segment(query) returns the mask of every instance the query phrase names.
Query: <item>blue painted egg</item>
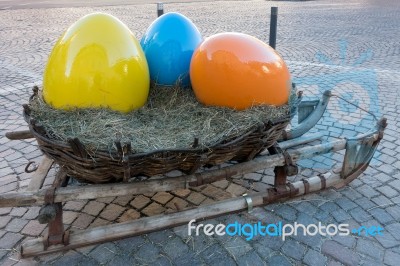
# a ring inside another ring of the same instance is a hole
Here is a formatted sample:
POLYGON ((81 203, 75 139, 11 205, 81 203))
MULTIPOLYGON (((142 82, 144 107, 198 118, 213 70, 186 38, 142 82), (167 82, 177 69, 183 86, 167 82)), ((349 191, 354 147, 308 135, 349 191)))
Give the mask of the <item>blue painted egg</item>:
POLYGON ((155 20, 149 27, 141 40, 141 44, 149 65, 150 77, 156 84, 171 86, 177 84, 187 87, 190 83, 189 71, 191 59, 194 51, 201 42, 202 37, 199 31, 191 20, 179 13, 166 13, 155 20))

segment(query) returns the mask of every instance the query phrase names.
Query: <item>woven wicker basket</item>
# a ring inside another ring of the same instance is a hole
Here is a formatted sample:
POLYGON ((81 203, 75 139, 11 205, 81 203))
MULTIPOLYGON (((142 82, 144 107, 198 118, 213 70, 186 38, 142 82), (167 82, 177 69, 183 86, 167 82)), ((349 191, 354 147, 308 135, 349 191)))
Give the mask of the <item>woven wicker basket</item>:
MULTIPOLYGON (((24 117, 42 152, 51 158, 71 176, 82 182, 95 183, 102 183, 128 181, 131 177, 140 176, 151 176, 168 173, 173 170, 179 170, 188 174, 193 173, 202 166, 214 166, 229 161, 247 161, 253 159, 258 153, 271 146, 278 140, 291 119, 291 114, 294 114, 301 97, 299 93, 299 98, 286 116, 276 121, 265 121, 262 125, 250 129, 240 136, 226 139, 207 149, 191 148, 179 150, 158 150, 146 153, 131 153, 131 146, 118 142, 114 143, 119 151, 112 154, 107 151, 97 151, 94 156, 86 153, 84 146, 78 139, 69 139, 67 143, 50 139, 44 128, 36 121, 30 117, 29 105, 24 105, 24 117)), ((37 94, 37 88, 33 92, 37 94)))

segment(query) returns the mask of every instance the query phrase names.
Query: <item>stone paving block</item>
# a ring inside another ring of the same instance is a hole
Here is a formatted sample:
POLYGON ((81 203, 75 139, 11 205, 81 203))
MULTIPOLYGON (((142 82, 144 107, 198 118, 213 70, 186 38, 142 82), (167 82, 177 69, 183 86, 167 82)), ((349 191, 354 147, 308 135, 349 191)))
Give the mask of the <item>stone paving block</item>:
POLYGON ((218 182, 213 182, 212 185, 218 188, 225 189, 228 187, 229 183, 229 181, 228 181, 224 179, 225 180, 216 181, 218 182))
MULTIPOLYGON (((174 233, 171 230, 167 229, 168 230, 164 230, 151 233, 146 235, 146 236, 151 243, 158 244, 162 243, 174 237, 174 233)), ((175 232, 175 227, 174 230, 175 232)), ((187 232, 187 227, 186 230, 187 232)))
MULTIPOLYGON (((156 260, 160 255, 161 250, 160 249, 158 246, 150 244, 151 243, 147 243, 145 244, 140 246, 140 247, 136 253, 135 254, 135 258, 138 262, 140 265, 149 264, 150 264, 156 260)), ((167 244, 163 247, 167 247, 169 245, 167 244)))
POLYGON ((63 210, 80 211, 84 207, 87 202, 85 201, 67 201, 63 207, 63 210))
POLYGON ((398 195, 399 193, 399 192, 393 189, 389 186, 385 185, 386 186, 382 186, 376 189, 378 190, 385 196, 389 198, 391 198, 398 195))
POLYGON ((173 210, 177 210, 177 211, 185 209, 189 204, 184 200, 180 198, 176 197, 175 196, 172 200, 167 203, 166 207, 167 207, 173 210))
POLYGON ((85 213, 80 213, 75 221, 73 222, 72 227, 80 229, 86 229, 92 222, 92 221, 96 218, 92 216, 85 213))
POLYGON ((358 188, 357 187, 357 191, 361 193, 363 195, 368 198, 372 198, 378 196, 379 194, 379 192, 378 192, 370 186, 368 185, 364 185, 358 188))
POLYGON ((152 216, 163 213, 165 209, 162 205, 161 205, 157 203, 153 202, 151 204, 144 209, 143 208, 142 213, 146 215, 147 216, 152 216))
POLYGON ((46 226, 45 224, 41 224, 36 220, 32 220, 27 223, 27 224, 23 229, 21 232, 22 234, 32 236, 39 236, 44 230, 46 226))
POLYGON ((304 213, 312 216, 313 215, 317 212, 317 208, 313 205, 310 203, 306 201, 304 201, 297 204, 293 204, 293 205, 300 213, 304 213))
POLYGON ((121 206, 126 206, 133 198, 133 196, 129 195, 125 196, 122 196, 116 197, 114 201, 112 202, 115 204, 117 204, 121 206))
POLYGON ((110 261, 117 255, 119 251, 117 246, 113 243, 110 242, 99 245, 95 248, 89 253, 89 257, 95 260, 100 264, 104 264, 110 261))
POLYGON ((297 260, 301 260, 305 252, 305 247, 297 242, 290 239, 286 240, 285 241, 285 242, 281 249, 282 251, 285 255, 297 260))
POLYGON ((224 246, 227 251, 235 258, 238 259, 238 258, 251 250, 252 250, 252 246, 245 240, 239 237, 233 237, 228 240, 229 241, 224 242, 224 246))
POLYGON ((336 235, 331 239, 339 243, 344 246, 349 248, 353 248, 355 246, 356 242, 356 236, 349 235, 347 236, 336 235))
POLYGON ((91 215, 96 216, 103 210, 106 205, 105 203, 99 202, 95 200, 93 201, 89 201, 83 210, 83 212, 84 212, 91 215))
POLYGON ((398 223, 393 223, 389 225, 385 226, 385 230, 389 232, 390 232, 391 235, 396 239, 400 241, 400 223, 396 222, 398 223))
POLYGON ((63 223, 69 225, 70 223, 71 225, 73 221, 77 218, 79 213, 78 212, 70 211, 63 211, 63 223))
POLYGON ((163 249, 165 253, 169 257, 173 260, 189 252, 189 247, 178 237, 176 237, 169 240, 163 245, 163 249))
POLYGON ((229 265, 228 263, 233 263, 231 264, 230 265, 234 265, 235 263, 234 261, 226 250, 219 244, 215 243, 200 253, 200 255, 204 260, 207 264, 214 264, 218 265, 221 263, 225 263, 222 265, 229 265))
POLYGON ((400 191, 400 180, 395 180, 391 182, 389 182, 389 185, 391 186, 398 191, 400 191))
POLYGON ((89 226, 89 228, 92 228, 105 225, 112 223, 112 222, 106 220, 101 218, 95 218, 95 219, 89 226))
POLYGON ((370 209, 369 213, 382 224, 386 224, 394 220, 394 218, 388 213, 383 209, 377 208, 375 208, 371 210, 370 209))
POLYGON ((173 194, 177 196, 183 198, 185 198, 192 192, 188 189, 179 189, 172 191, 173 194))
POLYGON ((384 232, 384 236, 382 237, 377 237, 376 240, 385 248, 391 248, 397 246, 398 246, 398 241, 397 239, 393 237, 393 235, 386 230, 384 232))
POLYGON ((13 218, 9 216, 0 216, 0 229, 6 227, 6 226, 10 221, 13 218))
POLYGON ((161 204, 161 205, 165 205, 168 201, 172 199, 174 196, 167 192, 157 192, 151 199, 161 204))
POLYGON ((336 200, 336 204, 338 204, 342 209, 346 211, 354 208, 357 207, 357 204, 356 204, 352 201, 345 197, 341 197, 343 198, 340 198, 336 200))
POLYGON ((6 185, 4 185, 0 187, 0 192, 1 194, 4 193, 10 192, 16 190, 18 186, 18 182, 14 182, 10 183, 6 185))
POLYGON ((358 222, 361 223, 366 221, 370 219, 371 217, 371 215, 367 213, 367 212, 362 209, 358 207, 354 209, 353 209, 350 211, 349 212, 352 217, 358 222))
POLYGON ((149 198, 142 195, 137 195, 130 203, 131 206, 139 210, 143 208, 149 204, 151 200, 149 198))
POLYGON ((379 206, 384 207, 388 206, 392 204, 392 201, 386 197, 382 195, 379 196, 371 199, 373 202, 379 206))
POLYGON ((284 219, 287 220, 292 221, 296 220, 297 216, 297 211, 289 205, 284 204, 278 208, 277 209, 275 213, 280 216, 284 219))
POLYGON ((292 266, 292 264, 289 260, 289 259, 284 256, 280 255, 273 255, 268 261, 268 265, 273 266, 292 266))
POLYGON ((210 237, 204 234, 205 233, 200 233, 199 235, 195 235, 194 232, 191 236, 187 236, 187 237, 183 239, 184 241, 188 246, 191 252, 195 252, 196 256, 211 246, 215 243, 219 241, 221 242, 225 239, 223 238, 218 236, 210 237))
MULTIPOLYGON (((362 197, 362 195, 354 189, 350 188, 344 188, 342 189, 341 189, 340 193, 342 194, 351 200, 356 202, 356 200, 362 197)), ((359 189, 358 187, 357 189, 359 189)))
POLYGON ((277 251, 279 251, 282 246, 283 246, 284 242, 280 237, 265 236, 260 238, 257 243, 262 246, 269 248, 272 250, 277 251))
POLYGON ((378 180, 383 183, 384 183, 392 179, 392 176, 388 175, 384 173, 379 173, 374 177, 378 180))
POLYGON ((6 231, 13 232, 17 233, 17 232, 21 231, 21 229, 29 222, 26 220, 21 219, 17 218, 15 218, 10 222, 8 223, 5 229, 6 231))
POLYGON ((12 210, 12 208, 0 208, 0 215, 9 214, 12 210))
MULTIPOLYGON (((361 199, 357 199, 356 202, 362 209, 369 209, 373 208, 377 206, 373 201, 370 200, 372 199, 364 198, 359 198, 361 199)), ((347 212, 350 213, 350 212, 351 211, 347 212)))
POLYGON ((339 223, 352 218, 351 217, 346 211, 345 211, 341 209, 339 209, 332 212, 333 219, 334 218, 338 223, 339 221, 339 223))
POLYGON ((124 212, 118 220, 118 222, 122 222, 134 220, 140 218, 140 213, 133 209, 128 209, 128 210, 124 212))
POLYGON ((75 251, 69 251, 64 254, 64 255, 57 259, 54 263, 57 265, 73 266, 78 265, 80 261, 82 256, 78 253, 75 251))
POLYGON ((11 232, 7 232, 0 240, 0 249, 10 249, 14 247, 23 237, 21 234, 11 232))
POLYGON ((256 181, 260 181, 262 179, 263 175, 258 173, 247 173, 249 174, 244 174, 243 177, 243 179, 251 180, 256 181))
POLYGON ((115 200, 116 197, 108 197, 104 198, 97 198, 96 201, 108 204, 115 200))
POLYGON ((327 258, 318 252, 315 251, 311 249, 309 249, 306 253, 304 257, 304 263, 308 264, 306 265, 315 266, 326 265, 327 259, 327 258))
POLYGON ((389 251, 386 251, 385 254, 384 259, 384 263, 387 265, 394 266, 398 266, 400 259, 400 254, 389 251))
MULTIPOLYGON (((179 257, 174 260, 173 261, 174 264, 178 266, 197 265, 204 265, 204 263, 199 256, 196 256, 196 254, 190 253, 186 253, 179 257)), ((163 264, 158 264, 161 265, 172 265, 172 261, 170 259, 169 261, 163 264), (167 263, 169 262, 170 264, 167 263)), ((156 260, 155 265, 157 262, 156 260)))
POLYGON ((90 266, 97 266, 100 264, 97 261, 90 257, 85 256, 81 256, 81 258, 79 262, 79 265, 90 266))
POLYGON ((207 198, 202 194, 194 191, 192 192, 191 192, 189 196, 186 198, 189 202, 194 204, 196 205, 200 205, 200 203, 201 203, 207 198))
POLYGON ((35 219, 38 215, 40 208, 41 207, 29 207, 27 212, 24 214, 23 219, 30 220, 35 219))
POLYGON ((254 251, 251 251, 237 259, 238 266, 239 265, 267 265, 265 261, 262 260, 258 254, 254 251))
POLYGON ((3 186, 14 182, 18 180, 17 179, 16 176, 12 175, 8 175, 1 177, 0 175, 0 186, 3 186))
POLYGON ((113 221, 126 209, 116 204, 110 204, 105 207, 105 209, 100 213, 100 217, 110 221, 113 221))
POLYGON ((143 245, 147 242, 143 236, 136 236, 134 237, 130 237, 115 241, 115 243, 119 248, 120 249, 122 254, 129 254, 137 250, 143 245))
POLYGON ((398 205, 394 206, 391 206, 387 208, 386 207, 386 211, 397 221, 400 221, 400 206, 398 205))
POLYGON ((351 250, 341 246, 341 245, 336 242, 330 240, 326 240, 323 244, 321 248, 321 251, 323 255, 329 256, 342 263, 345 265, 356 265, 360 262, 360 258, 359 255, 351 250))
POLYGON ((379 261, 382 261, 384 255, 384 251, 378 244, 374 243, 372 239, 368 239, 368 240, 360 238, 360 239, 357 240, 356 251, 362 254, 366 255, 375 259, 379 261))
MULTIPOLYGON (((110 265, 117 266, 135 265, 139 264, 138 263, 135 259, 134 257, 124 254, 119 254, 119 255, 114 257, 109 263, 110 265)), ((87 264, 83 264, 81 265, 85 265, 87 264)))

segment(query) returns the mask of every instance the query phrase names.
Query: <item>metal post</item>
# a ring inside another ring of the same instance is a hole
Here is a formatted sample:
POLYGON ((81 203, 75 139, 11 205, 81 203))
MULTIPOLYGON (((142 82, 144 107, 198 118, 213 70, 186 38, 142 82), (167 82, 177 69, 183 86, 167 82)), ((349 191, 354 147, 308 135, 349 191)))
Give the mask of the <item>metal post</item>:
POLYGON ((159 17, 164 14, 163 4, 162 2, 158 2, 157 5, 157 16, 159 17))
POLYGON ((277 27, 277 23, 278 7, 271 7, 271 11, 270 26, 270 33, 269 44, 271 47, 275 49, 276 47, 276 41, 277 27))

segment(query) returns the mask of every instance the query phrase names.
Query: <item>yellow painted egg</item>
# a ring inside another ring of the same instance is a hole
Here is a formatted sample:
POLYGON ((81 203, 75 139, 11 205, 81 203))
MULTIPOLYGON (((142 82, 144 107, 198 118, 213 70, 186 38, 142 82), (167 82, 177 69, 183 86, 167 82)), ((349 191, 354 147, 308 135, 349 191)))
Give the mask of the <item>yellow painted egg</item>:
POLYGON ((51 53, 44 72, 43 87, 43 95, 45 102, 57 109, 88 108, 109 108, 117 111, 128 112, 141 107, 146 103, 149 91, 150 82, 148 66, 144 53, 138 41, 126 25, 116 18, 110 15, 102 13, 95 13, 83 17, 69 27, 55 45, 51 53))

